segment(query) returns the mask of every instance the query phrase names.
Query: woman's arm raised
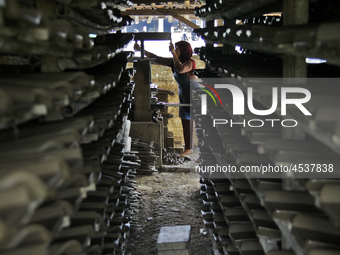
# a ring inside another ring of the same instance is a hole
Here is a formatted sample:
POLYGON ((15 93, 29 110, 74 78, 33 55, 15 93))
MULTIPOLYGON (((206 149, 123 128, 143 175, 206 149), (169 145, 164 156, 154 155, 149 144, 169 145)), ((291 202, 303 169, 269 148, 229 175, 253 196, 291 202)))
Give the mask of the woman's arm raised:
MULTIPOLYGON (((172 68, 173 66, 173 62, 172 58, 166 58, 157 56, 157 55, 145 50, 144 53, 148 58, 152 58, 154 59, 153 61, 161 65, 167 66, 172 68)), ((134 46, 135 51, 140 51, 140 46, 136 43, 134 46)))

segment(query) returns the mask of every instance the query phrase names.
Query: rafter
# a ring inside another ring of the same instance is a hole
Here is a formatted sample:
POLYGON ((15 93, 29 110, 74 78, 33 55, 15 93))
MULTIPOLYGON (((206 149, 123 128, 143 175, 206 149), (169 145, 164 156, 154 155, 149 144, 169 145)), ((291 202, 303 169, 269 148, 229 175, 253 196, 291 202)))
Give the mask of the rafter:
POLYGON ((178 15, 172 15, 173 17, 182 22, 190 27, 194 29, 199 29, 200 27, 194 23, 182 16, 178 15))
POLYGON ((194 14, 193 11, 193 9, 172 9, 158 8, 155 10, 148 9, 136 10, 127 10, 123 12, 121 12, 121 14, 126 16, 130 15, 137 16, 148 16, 167 15, 173 15, 171 16, 178 15, 187 15, 194 14))

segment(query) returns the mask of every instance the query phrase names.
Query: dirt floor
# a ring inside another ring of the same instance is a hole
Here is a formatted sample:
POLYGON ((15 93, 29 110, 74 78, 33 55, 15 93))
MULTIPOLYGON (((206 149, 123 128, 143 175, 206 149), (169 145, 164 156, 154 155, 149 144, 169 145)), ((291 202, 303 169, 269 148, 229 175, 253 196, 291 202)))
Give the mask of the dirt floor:
POLYGON ((159 233, 161 227, 166 226, 191 225, 191 255, 202 255, 213 254, 210 237, 201 235, 199 230, 204 228, 203 221, 201 215, 202 200, 199 194, 199 176, 194 177, 189 173, 177 173, 161 172, 155 173, 151 176, 137 176, 135 180, 137 181, 138 187, 137 191, 141 193, 141 198, 138 204, 134 219, 137 225, 131 229, 131 233, 128 242, 126 255, 157 255, 157 240, 159 233))

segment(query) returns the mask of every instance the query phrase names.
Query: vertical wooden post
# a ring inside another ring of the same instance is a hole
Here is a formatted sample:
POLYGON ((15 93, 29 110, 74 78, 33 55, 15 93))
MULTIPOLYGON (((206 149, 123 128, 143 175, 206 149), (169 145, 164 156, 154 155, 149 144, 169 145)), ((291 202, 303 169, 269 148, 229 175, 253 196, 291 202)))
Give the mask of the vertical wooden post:
MULTIPOLYGON (((210 28, 214 27, 214 21, 207 21, 206 24, 206 28, 210 28)), ((206 46, 206 47, 209 51, 210 50, 213 48, 213 44, 212 43, 208 43, 207 41, 206 46)), ((209 70, 209 68, 207 64, 205 66, 206 71, 207 70, 209 70)))
MULTIPOLYGON (((206 28, 213 28, 214 26, 214 21, 207 21, 206 24, 206 28)), ((208 48, 212 48, 213 46, 213 44, 211 43, 206 43, 206 47, 208 48)))
MULTIPOLYGON (((235 48, 236 47, 228 44, 223 44, 223 55, 237 54, 236 53, 235 48)), ((225 19, 224 22, 224 26, 229 25, 231 24, 231 20, 225 19)), ((235 20, 233 20, 234 22, 235 24, 235 20)))
POLYGON ((135 87, 134 91, 135 97, 135 110, 134 121, 151 121, 151 93, 150 89, 151 77, 151 67, 150 60, 144 60, 134 63, 136 69, 135 80, 135 87))
MULTIPOLYGON (((222 19, 216 19, 214 22, 214 26, 217 27, 225 25, 224 24, 224 20, 222 19)), ((223 47, 223 44, 217 44, 217 47, 223 47)))
MULTIPOLYGON (((293 25, 304 24, 308 23, 309 13, 309 0, 283 0, 283 21, 285 26, 293 25)), ((303 78, 307 76, 307 65, 304 57, 298 57, 290 55, 284 55, 283 60, 283 77, 288 78, 303 78)))
MULTIPOLYGON (((309 0, 283 0, 283 21, 285 26, 293 25, 304 24, 308 23, 309 13, 309 0)), ((283 78, 307 78, 307 65, 304 57, 298 57, 290 55, 283 55, 283 78)), ((305 140, 305 131, 298 127, 292 129, 282 128, 282 137, 285 139, 292 139, 305 140)), ((299 186, 296 179, 295 180, 293 176, 286 174, 287 178, 283 178, 283 190, 299 190, 299 186)), ((282 250, 292 250, 291 243, 287 239, 283 237, 282 240, 282 250)))
MULTIPOLYGON (((283 21, 285 26, 294 25, 304 24, 308 23, 309 9, 309 0, 283 0, 283 21)), ((300 57, 291 55, 283 55, 283 78, 307 78, 307 65, 304 57, 300 57)), ((298 127, 292 129, 282 128, 282 138, 287 139, 292 139, 305 140, 305 131, 298 127)), ((303 80, 300 81, 303 82, 303 80)))
POLYGON ((144 40, 141 40, 141 52, 140 50, 141 54, 141 59, 144 59, 145 50, 144 45, 144 40))

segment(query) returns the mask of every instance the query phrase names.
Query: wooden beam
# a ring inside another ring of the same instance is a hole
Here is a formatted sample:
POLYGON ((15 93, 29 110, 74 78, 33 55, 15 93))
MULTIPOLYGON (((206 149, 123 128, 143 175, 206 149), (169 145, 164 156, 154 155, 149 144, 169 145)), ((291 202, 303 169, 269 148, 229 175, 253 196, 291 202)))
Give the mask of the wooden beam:
POLYGON ((182 16, 178 15, 172 15, 173 17, 182 22, 190 27, 194 29, 199 29, 200 27, 194 23, 187 19, 182 16))
POLYGON ((127 16, 133 15, 134 16, 149 16, 166 15, 170 15, 174 16, 174 14, 177 15, 187 15, 194 14, 193 9, 168 9, 160 8, 156 10, 127 10, 123 12, 121 12, 122 15, 127 16))

